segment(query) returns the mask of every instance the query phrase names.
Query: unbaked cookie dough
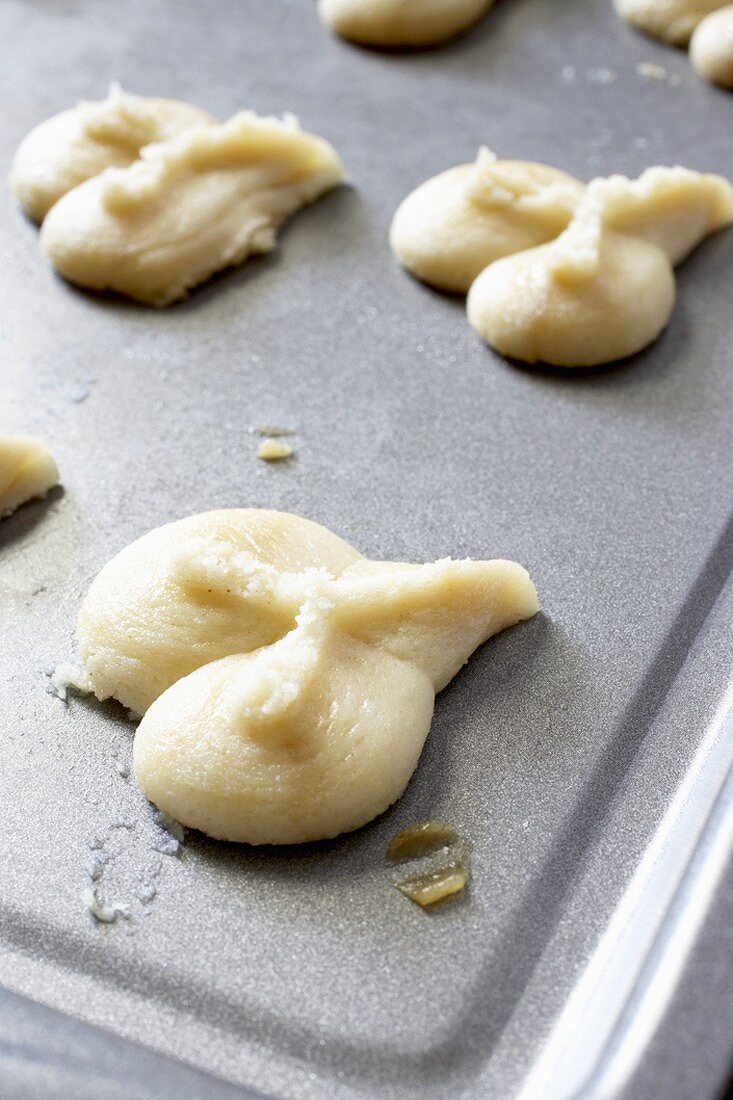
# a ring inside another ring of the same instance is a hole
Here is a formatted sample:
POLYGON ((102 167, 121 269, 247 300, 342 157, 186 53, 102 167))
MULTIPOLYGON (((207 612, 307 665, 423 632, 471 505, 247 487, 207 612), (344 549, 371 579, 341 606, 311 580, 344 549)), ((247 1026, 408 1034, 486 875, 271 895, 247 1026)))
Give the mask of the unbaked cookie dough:
POLYGON ((364 46, 404 49, 429 47, 450 39, 467 30, 481 19, 493 5, 496 0, 318 0, 318 12, 323 23, 343 38, 364 46))
POLYGON ((43 224, 40 243, 57 270, 70 282, 96 290, 112 290, 154 306, 166 306, 218 271, 240 263, 252 254, 268 252, 276 246, 276 229, 289 216, 344 180, 344 168, 336 152, 325 140, 303 131, 294 117, 274 118, 243 111, 224 124, 195 127, 168 141, 143 148, 137 161, 125 169, 109 168, 70 191, 52 207, 43 224))
POLYGON ((596 366, 632 355, 651 343, 667 324, 675 302, 674 264, 679 263, 705 236, 733 222, 733 189, 726 179, 681 168, 654 167, 634 181, 621 176, 591 181, 570 225, 556 241, 492 263, 472 285, 467 302, 468 320, 484 339, 503 355, 530 363, 540 362, 563 367, 596 366))
POLYGON ((399 798, 412 775, 431 723, 435 697, 486 638, 537 613, 537 593, 526 571, 513 561, 440 561, 429 566, 369 561, 327 529, 292 514, 250 509, 205 513, 156 529, 121 552, 98 574, 82 606, 78 627, 79 647, 93 691, 101 699, 112 697, 144 716, 134 739, 134 771, 143 792, 167 814, 216 838, 260 844, 297 843, 336 836, 364 825, 399 798))
POLYGON ((710 81, 727 88, 733 88, 733 5, 730 0, 615 0, 616 8, 621 17, 642 30, 670 44, 689 48, 691 61, 696 70, 710 81))
POLYGON ((58 484, 59 476, 57 465, 50 453, 43 444, 33 438, 24 436, 0 436, 0 517, 6 516, 31 499, 42 497, 52 488, 58 484))
POLYGON ((709 15, 699 24, 693 34, 690 44, 690 58, 695 69, 710 81, 726 88, 733 89, 733 3, 728 5, 709 15))
POLYGON ((138 158, 141 148, 148 144, 167 140, 195 125, 208 125, 216 121, 210 114, 187 103, 168 99, 140 97, 123 92, 117 85, 113 85, 106 99, 96 102, 83 102, 50 118, 34 128, 21 143, 13 159, 10 175, 11 188, 26 213, 37 222, 41 222, 53 205, 70 190, 109 167, 126 167, 138 158))
POLYGON ((687 46, 696 27, 706 16, 728 4, 731 0, 614 0, 617 12, 625 20, 634 26, 655 37, 674 45, 687 46))
POLYGON ((402 265, 419 279, 443 291, 465 294, 474 280, 488 264, 500 258, 553 239, 567 226, 585 190, 582 183, 558 169, 535 163, 497 160, 493 153, 483 147, 474 163, 457 166, 441 173, 421 185, 404 200, 395 214, 390 231, 390 245, 402 265))

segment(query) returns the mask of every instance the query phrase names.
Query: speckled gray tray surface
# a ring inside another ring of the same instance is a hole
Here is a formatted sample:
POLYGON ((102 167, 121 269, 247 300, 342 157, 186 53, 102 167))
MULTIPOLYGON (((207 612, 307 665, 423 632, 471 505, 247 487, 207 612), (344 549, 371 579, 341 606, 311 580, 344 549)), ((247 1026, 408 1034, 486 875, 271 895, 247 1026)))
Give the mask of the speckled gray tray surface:
POLYGON ((610 0, 504 0, 471 36, 424 55, 378 55, 335 42, 320 27, 310 0, 96 0, 2 0, 0 18, 3 164, 29 127, 81 97, 99 98, 113 78, 134 92, 184 97, 225 118, 243 105, 268 113, 290 110, 339 149, 354 181, 292 220, 275 255, 220 278, 164 312, 80 294, 54 277, 38 251, 36 231, 0 192, 2 226, 0 386, 3 430, 38 433, 58 456, 65 488, 4 522, 0 534, 0 845, 0 985, 243 1086, 283 1098, 559 1098, 573 1095, 707 1097, 721 1084, 730 1050, 733 944, 726 923, 733 907, 726 862, 733 827, 729 775, 733 730, 723 719, 731 676, 733 363, 730 314, 733 232, 707 241, 679 271, 679 304, 663 339, 634 361, 589 377, 559 378, 510 366, 481 345, 467 325, 461 302, 433 294, 396 268, 385 240, 396 203, 420 181, 490 145, 501 155, 549 161, 583 177, 676 162, 733 176, 733 99, 698 80, 682 54, 636 35, 616 20, 610 0), (247 850, 188 834, 179 855, 163 854, 151 812, 126 774, 134 728, 118 709, 48 696, 43 669, 72 655, 75 612, 92 576, 118 550, 153 526, 203 509, 247 505, 289 509, 325 523, 372 557, 508 556, 527 564, 542 596, 543 614, 487 644, 439 699, 427 749, 406 795, 391 812, 351 837, 295 852, 247 850), (382 859, 387 840, 401 825, 429 815, 449 820, 474 843, 473 882, 466 902, 428 916, 397 893, 382 859), (257 461, 250 426, 272 422, 296 428, 297 460, 275 469, 257 461), (101 898, 130 905, 130 920, 94 925, 81 900, 95 850, 111 854, 98 885, 101 898), (664 65, 665 79, 646 80, 635 69, 642 60, 664 65))

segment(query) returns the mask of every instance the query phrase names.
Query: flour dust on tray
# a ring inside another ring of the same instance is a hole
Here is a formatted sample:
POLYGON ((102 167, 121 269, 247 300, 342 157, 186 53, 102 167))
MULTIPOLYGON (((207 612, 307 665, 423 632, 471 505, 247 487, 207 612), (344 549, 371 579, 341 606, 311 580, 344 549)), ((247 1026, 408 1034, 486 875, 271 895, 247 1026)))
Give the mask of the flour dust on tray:
POLYGON ((246 509, 204 513, 156 529, 119 553, 96 577, 80 611, 77 642, 95 694, 101 699, 113 698, 143 715, 133 746, 134 773, 145 795, 170 817, 217 838, 260 844, 291 844, 331 837, 358 828, 388 808, 402 794, 416 766, 431 723, 435 698, 481 643, 498 632, 536 614, 537 592, 525 569, 511 561, 444 560, 425 565, 370 561, 325 528, 297 516, 264 510, 246 509))

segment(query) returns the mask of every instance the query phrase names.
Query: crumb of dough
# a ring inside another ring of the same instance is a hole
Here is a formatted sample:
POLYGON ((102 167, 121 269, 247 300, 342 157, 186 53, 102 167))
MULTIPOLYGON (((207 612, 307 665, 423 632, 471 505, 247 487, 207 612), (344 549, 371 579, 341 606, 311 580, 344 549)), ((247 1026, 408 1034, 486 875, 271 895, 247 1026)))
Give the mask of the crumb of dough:
POLYGON ((637 74, 646 80, 660 82, 665 82, 670 86, 678 86, 680 83, 680 76, 676 73, 670 73, 665 67, 652 62, 644 61, 636 64, 636 70, 637 74))
POLYGON ((404 0, 318 0, 318 13, 323 23, 341 37, 358 44, 375 48, 423 48, 433 46, 459 35, 477 23, 492 7, 496 0, 413 0, 407 4, 404 0))
POLYGON ((423 183, 403 200, 394 216, 390 231, 390 243, 394 253, 403 266, 420 280, 447 292, 465 294, 474 280, 489 263, 508 255, 552 240, 566 228, 584 192, 584 184, 559 170, 545 165, 528 162, 498 160, 490 150, 481 147, 475 162, 449 169, 423 183))
POLYGON ((395 883, 396 889, 422 908, 431 908, 444 901, 458 899, 465 891, 469 877, 468 869, 460 862, 455 862, 435 870, 417 874, 395 883))
POLYGON ((511 561, 442 560, 426 565, 371 561, 322 526, 293 515, 253 509, 205 513, 159 528, 125 549, 100 572, 85 598, 77 624, 80 653, 98 699, 114 698, 143 714, 133 747, 133 772, 144 794, 175 821, 221 839, 259 844, 302 843, 354 830, 381 813, 402 794, 416 766, 432 720, 435 697, 487 638, 535 614, 538 609, 536 590, 524 568, 511 561))
POLYGON ((690 45, 690 58, 696 71, 712 82, 729 89, 733 89, 733 3, 709 15, 699 23, 693 34, 690 45))
POLYGON ((662 66, 648 61, 644 61, 637 64, 636 69, 637 73, 646 79, 662 81, 667 78, 667 70, 662 66))
POLYGON ((58 469, 55 461, 44 445, 34 438, 23 436, 0 436, 0 518, 8 515, 23 504, 33 499, 44 497, 59 481, 58 469))
POLYGON ((46 692, 67 703, 69 693, 80 695, 87 695, 92 693, 92 687, 88 675, 82 667, 67 662, 63 662, 46 671, 50 681, 46 692))
POLYGON ((619 175, 591 182, 568 228, 555 241, 500 260, 488 266, 471 287, 467 303, 468 319, 483 339, 503 355, 529 363, 541 362, 564 367, 597 366, 635 354, 655 340, 670 319, 675 299, 674 267, 705 237, 733 222, 733 188, 726 179, 681 168, 653 167, 635 181, 619 175))
POLYGON ((40 223, 55 203, 70 190, 109 167, 124 168, 137 159, 143 146, 169 139, 194 126, 210 125, 216 122, 213 116, 187 103, 168 99, 146 98, 125 93, 118 84, 113 84, 105 100, 92 102, 83 102, 39 124, 23 140, 13 159, 10 175, 11 189, 27 214, 40 223))
POLYGON ((118 903, 105 904, 101 902, 94 887, 88 886, 82 892, 82 902, 96 922, 107 924, 115 923, 119 919, 128 919, 130 915, 129 905, 118 903))
POLYGON ((387 849, 387 862, 396 863, 416 859, 434 853, 455 843, 457 838, 455 830, 452 826, 443 824, 437 821, 426 821, 405 828, 392 838, 387 849))
POLYGON ((289 445, 274 438, 266 438, 260 444, 258 448, 257 455, 261 460, 269 462, 275 462, 291 458, 294 453, 294 449, 289 445))
POLYGON ((334 149, 323 138, 304 132, 291 114, 279 119, 244 110, 225 123, 191 128, 168 140, 145 147, 130 167, 108 168, 68 192, 50 210, 41 229, 41 247, 58 272, 72 283, 98 291, 113 291, 161 308, 179 299, 220 270, 241 264, 248 256, 270 252, 276 245, 276 232, 285 219, 344 180, 344 168, 334 149))

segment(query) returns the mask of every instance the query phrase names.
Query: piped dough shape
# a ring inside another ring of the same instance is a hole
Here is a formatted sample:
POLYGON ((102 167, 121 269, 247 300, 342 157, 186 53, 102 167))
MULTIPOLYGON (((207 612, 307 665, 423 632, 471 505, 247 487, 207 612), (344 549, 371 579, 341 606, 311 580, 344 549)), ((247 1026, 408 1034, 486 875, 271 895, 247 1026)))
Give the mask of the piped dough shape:
POLYGON ((59 474, 55 460, 43 444, 31 437, 21 436, 0 436, 0 517, 6 516, 31 499, 42 497, 52 488, 58 484, 59 474))
POLYGON ((70 191, 54 205, 43 223, 41 238, 43 250, 60 273, 71 282, 97 291, 112 290, 152 305, 164 306, 186 295, 187 291, 223 268, 239 264, 252 254, 270 252, 276 245, 276 229, 289 216, 344 180, 344 168, 336 152, 325 140, 303 131, 291 115, 281 120, 243 111, 224 124, 194 127, 172 139, 142 148, 139 159, 127 168, 109 168, 70 191))
POLYGON ((430 47, 452 38, 467 30, 481 19, 493 5, 496 0, 319 0, 318 12, 322 22, 341 37, 361 45, 377 48, 405 49, 430 47))
POLYGON ((695 69, 710 81, 726 88, 733 89, 733 4, 729 4, 718 11, 707 16, 695 29, 690 44, 690 58, 695 69))
POLYGON ((621 175, 592 181, 570 225, 556 241, 509 257, 490 265, 472 285, 467 302, 468 320, 484 339, 501 354, 529 363, 541 362, 562 367, 596 366, 632 355, 651 343, 667 324, 675 302, 674 268, 701 239, 733 222, 733 189, 726 179, 681 168, 654 167, 633 182, 621 175))
POLYGON ((21 143, 13 159, 10 175, 11 189, 30 218, 40 223, 54 204, 70 190, 109 167, 126 167, 138 158, 141 148, 149 144, 167 140, 195 126, 215 123, 213 116, 187 103, 163 98, 144 98, 126 93, 114 84, 105 100, 95 102, 83 102, 50 118, 34 128, 21 143))
POLYGON ((615 6, 618 13, 627 22, 650 35, 673 45, 687 46, 694 30, 705 17, 730 3, 730 0, 615 0, 615 6))
POLYGON ((167 814, 216 838, 260 844, 297 843, 335 836, 360 827, 400 797, 415 768, 431 723, 435 693, 443 688, 484 640, 538 611, 535 588, 524 568, 510 561, 444 561, 423 565, 369 561, 330 531, 306 519, 271 511, 247 509, 205 513, 156 529, 121 552, 95 578, 81 610, 78 627, 79 647, 93 691, 101 699, 113 697, 144 716, 134 739, 134 771, 143 792, 167 814))
POLYGON ((582 183, 560 170, 538 163, 498 160, 488 149, 482 148, 475 162, 450 169, 426 181, 403 200, 394 217, 390 232, 390 245, 403 266, 420 280, 446 292, 465 294, 474 280, 487 265, 500 258, 554 239, 569 223, 585 189, 582 183))

